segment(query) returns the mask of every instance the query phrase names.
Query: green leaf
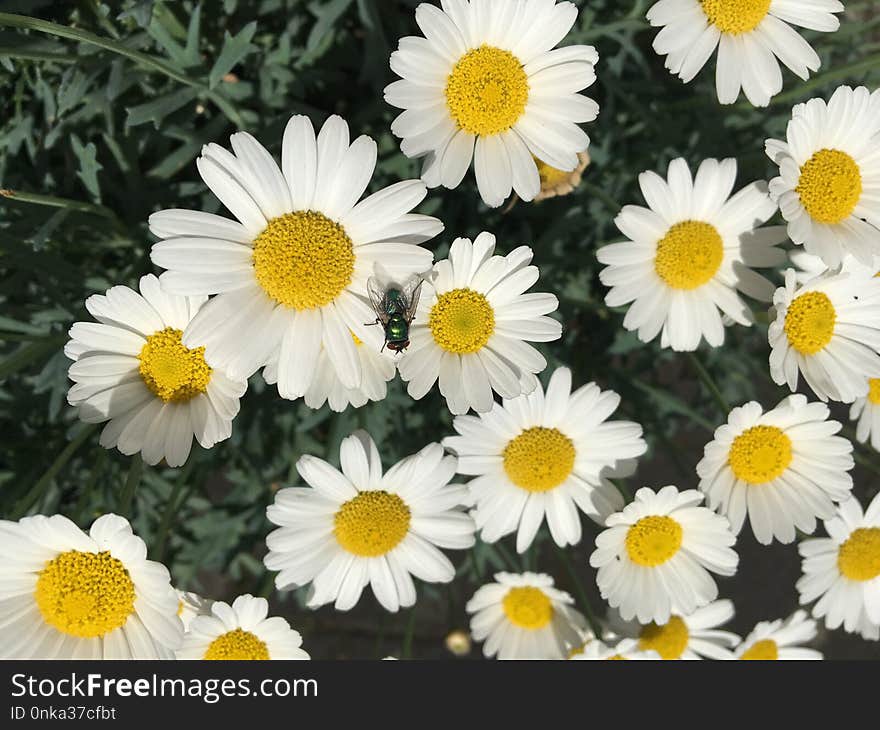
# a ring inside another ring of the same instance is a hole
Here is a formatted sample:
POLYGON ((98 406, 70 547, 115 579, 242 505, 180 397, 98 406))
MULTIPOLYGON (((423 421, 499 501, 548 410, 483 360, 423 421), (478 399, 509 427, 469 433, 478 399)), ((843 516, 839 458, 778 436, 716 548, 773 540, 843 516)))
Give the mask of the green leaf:
POLYGON ((250 53, 257 50, 257 46, 250 43, 256 31, 257 27, 256 21, 252 21, 233 37, 227 30, 225 35, 223 49, 213 65, 209 77, 209 87, 214 88, 228 72, 245 58, 250 53))
POLYGON ((128 115, 125 125, 132 127, 148 122, 152 122, 157 129, 165 117, 181 108, 196 98, 198 92, 190 87, 185 87, 159 97, 149 102, 127 109, 128 115))
POLYGON ((313 2, 309 5, 310 11, 314 13, 318 20, 313 26, 306 43, 306 54, 311 55, 318 49, 332 31, 334 25, 350 6, 353 0, 331 0, 327 2, 322 0, 313 2))
POLYGON ((80 163, 80 167, 77 175, 81 180, 91 195, 97 200, 101 200, 100 188, 97 177, 97 173, 104 168, 96 159, 97 150, 95 144, 90 142, 84 146, 76 134, 71 136, 71 145, 74 153, 80 163))

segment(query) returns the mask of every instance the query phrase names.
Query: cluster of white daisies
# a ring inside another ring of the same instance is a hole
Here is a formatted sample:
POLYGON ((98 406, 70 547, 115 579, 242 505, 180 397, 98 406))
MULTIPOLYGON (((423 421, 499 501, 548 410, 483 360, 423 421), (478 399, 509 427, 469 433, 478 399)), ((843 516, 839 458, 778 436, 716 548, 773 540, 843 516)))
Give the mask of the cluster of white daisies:
MULTIPOLYGON (((377 161, 377 144, 365 135, 351 141, 348 123, 334 115, 316 132, 307 116, 293 116, 284 131, 280 163, 246 131, 232 135, 231 150, 209 143, 196 163, 202 179, 233 217, 173 208, 150 215, 153 263, 166 271, 88 298, 85 305, 95 321, 74 323, 65 352, 71 359, 69 400, 85 422, 106 423, 99 442, 152 464, 185 464, 194 438, 206 449, 228 437, 249 377, 258 373, 284 398, 339 411, 385 398, 387 383, 399 373, 415 400, 437 385, 453 415, 455 433, 384 470, 376 445, 365 432, 353 433, 340 445, 340 469, 310 455, 295 464, 305 486, 282 489, 268 510, 267 566, 281 591, 307 586, 307 605, 352 609, 368 584, 378 602, 391 613, 416 603, 416 583, 452 582, 456 570, 446 553, 515 534, 517 552, 528 551, 543 524, 560 549, 582 542, 582 513, 601 526, 590 561, 610 616, 591 627, 549 575, 500 573, 470 599, 471 631, 488 656, 503 658, 818 658, 818 652, 802 647, 817 631, 805 612, 758 625, 745 640, 719 628, 734 615, 712 576, 733 576, 739 560, 732 547, 747 518, 757 541, 790 543, 823 520, 828 537, 803 539, 800 597, 825 624, 877 640, 880 629, 880 496, 865 511, 851 494, 852 446, 825 404, 792 394, 769 412, 754 401, 732 410, 698 464, 699 489, 640 488, 628 505, 613 480, 630 476, 647 446, 637 423, 610 420, 621 398, 591 382, 573 390, 571 371, 558 367, 544 390, 537 376, 548 364, 532 344, 560 338, 556 296, 530 290, 540 278, 529 246, 498 255, 492 233, 454 240, 447 258, 437 262, 423 245, 444 230, 439 219, 411 212, 433 187, 457 188, 472 164, 480 197, 494 208, 514 194, 526 202, 571 190, 586 165, 589 139, 579 125, 596 119, 598 104, 580 93, 594 82, 598 55, 590 45, 556 47, 578 19, 575 5, 554 0, 444 0, 415 9, 422 36, 402 38, 389 63, 400 78, 385 89, 387 103, 403 110, 391 127, 407 157, 424 159, 422 179, 402 181, 364 197, 377 161), (390 286, 423 279, 405 354, 387 353, 367 290, 371 276, 390 286)), ((794 391, 801 375, 819 399, 852 403, 860 440, 880 437, 880 149, 880 92, 840 87, 827 103, 819 98, 794 107, 785 142, 769 139, 765 148, 780 172, 769 184, 755 182, 734 194, 736 160, 705 160, 693 176, 683 159, 670 163, 666 180, 649 171, 638 178, 648 207, 626 206, 615 221, 627 240, 598 250, 609 306, 628 305, 623 327, 678 351, 723 345, 725 327, 754 321, 742 295, 773 303, 769 328, 771 376, 794 391), (786 239, 801 247, 778 290, 757 270, 781 267, 786 239), (779 209, 788 226, 763 226, 779 209)), ((58 514, 0 523, 0 656, 225 659, 307 658, 299 635, 260 598, 240 596, 230 605, 174 591, 167 569, 146 559, 146 546, 121 516, 104 515, 86 533, 58 514)), ((742 89, 751 103, 764 106, 783 86, 777 58, 802 79, 819 66, 818 56, 790 25, 832 32, 843 6, 835 0, 659 0, 647 14, 668 69, 689 82, 718 47, 717 98, 731 104, 742 89)))

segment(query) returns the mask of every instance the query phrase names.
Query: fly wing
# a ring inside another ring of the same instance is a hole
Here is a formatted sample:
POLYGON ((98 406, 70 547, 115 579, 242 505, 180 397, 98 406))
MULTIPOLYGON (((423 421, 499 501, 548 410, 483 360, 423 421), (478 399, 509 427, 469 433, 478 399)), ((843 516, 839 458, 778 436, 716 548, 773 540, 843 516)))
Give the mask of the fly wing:
POLYGON ((412 321, 416 312, 424 280, 418 276, 413 276, 404 287, 402 294, 406 302, 405 316, 408 321, 412 321))
POLYGON ((376 277, 370 276, 366 285, 371 304, 377 316, 383 324, 387 322, 388 314, 387 300, 385 290, 376 277))

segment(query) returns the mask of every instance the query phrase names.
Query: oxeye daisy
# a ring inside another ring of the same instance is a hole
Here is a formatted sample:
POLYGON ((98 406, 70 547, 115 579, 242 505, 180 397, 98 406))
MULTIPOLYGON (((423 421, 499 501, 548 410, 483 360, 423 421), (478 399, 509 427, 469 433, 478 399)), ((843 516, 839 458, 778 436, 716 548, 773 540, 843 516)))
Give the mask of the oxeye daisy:
POLYGON ((839 20, 833 14, 843 12, 845 6, 837 0, 660 0, 649 9, 647 17, 652 26, 662 26, 652 46, 658 54, 666 56, 666 68, 687 83, 695 77, 718 47, 716 67, 716 89, 718 100, 723 104, 733 104, 742 90, 753 106, 767 106, 772 98, 782 90, 783 84, 779 61, 804 81, 820 67, 820 57, 791 25, 818 31, 830 32, 839 29, 839 20))
POLYGON ((728 577, 736 572, 739 557, 731 548, 735 541, 727 519, 700 505, 704 496, 697 490, 679 491, 675 486, 667 486, 656 492, 648 488, 639 488, 634 500, 621 511, 608 517, 605 530, 596 537, 596 549, 590 557, 590 564, 598 569, 597 581, 602 597, 628 621, 635 617, 642 623, 667 624, 673 612, 688 614, 716 599, 719 590, 709 571, 728 577))
POLYGON ((506 256, 494 255, 495 236, 484 231, 473 241, 460 237, 453 242, 447 259, 436 264, 424 284, 410 332, 410 345, 398 363, 399 375, 407 382, 409 395, 418 400, 424 396, 438 379, 440 389, 452 414, 464 414, 471 408, 479 412, 488 412, 493 406, 493 390, 506 399, 533 391, 539 383, 535 375, 546 367, 546 359, 526 341, 545 342, 561 338, 561 323, 545 315, 557 310, 558 301, 555 295, 547 293, 525 293, 539 278, 539 269, 530 264, 533 253, 528 246, 518 247, 506 256))
POLYGON ((177 613, 183 624, 184 631, 188 631, 192 619, 200 615, 210 615, 212 606, 215 601, 203 597, 195 593, 176 590, 178 598, 178 609, 177 613))
POLYGON ((129 455, 140 452, 145 462, 153 465, 164 459, 170 467, 182 466, 190 453, 193 437, 206 449, 231 436, 231 424, 247 386, 246 381, 230 377, 222 368, 209 366, 206 343, 188 336, 191 322, 205 304, 205 296, 184 297, 164 292, 157 277, 149 275, 140 278, 139 293, 125 286, 113 286, 103 295, 91 295, 84 305, 97 322, 77 322, 71 327, 64 353, 74 361, 67 374, 75 383, 68 392, 68 400, 83 421, 94 423, 109 421, 101 433, 100 444, 129 455))
POLYGON ((837 268, 848 252, 865 265, 871 265, 875 256, 880 255, 880 100, 880 90, 870 93, 866 87, 853 88, 843 86, 837 89, 828 102, 815 98, 794 107, 784 141, 772 139, 766 141, 766 154, 780 167, 780 175, 770 182, 770 192, 788 223, 788 235, 795 244, 804 246, 807 252, 821 257, 829 267, 837 268))
POLYGON ((663 660, 733 659, 732 649, 741 642, 741 638, 733 633, 718 628, 733 619, 735 608, 730 600, 719 600, 702 607, 687 615, 672 614, 667 622, 659 624, 653 622, 643 625, 633 621, 623 621, 618 611, 612 611, 609 620, 609 625, 615 634, 636 640, 636 648, 646 652, 656 652, 663 660))
POLYGON ((573 171, 578 165, 577 153, 587 150, 589 138, 577 124, 594 121, 598 113, 598 104, 578 92, 593 84, 598 55, 592 46, 577 45, 554 49, 575 23, 578 12, 573 3, 550 0, 523 0, 499 3, 492 0, 441 0, 442 9, 424 2, 416 8, 416 21, 425 37, 403 37, 390 60, 391 69, 402 78, 385 88, 385 99, 390 105, 405 110, 392 122, 392 132, 402 139, 401 149, 409 158, 426 157, 422 177, 429 187, 455 188, 460 184, 473 159, 478 189, 485 204, 497 208, 514 190, 521 199, 531 201, 541 190, 535 157, 562 171, 573 171))
POLYGON ((486 657, 502 659, 564 659, 568 654, 568 647, 581 643, 581 631, 586 629, 586 619, 572 607, 574 602, 570 595, 555 588, 553 579, 550 575, 526 572, 522 574, 499 572, 494 575, 495 582, 480 587, 466 605, 467 612, 472 614, 470 626, 474 641, 484 641, 483 652, 486 657))
POLYGON ((769 544, 775 539, 787 544, 795 540, 796 530, 809 534, 816 529, 816 518, 829 519, 835 511, 834 503, 849 498, 853 483, 849 472, 854 466, 852 443, 836 434, 843 428, 839 422, 830 419, 829 407, 822 403, 808 403, 806 396, 795 394, 784 399, 774 408, 765 413, 759 403, 753 401, 731 410, 727 423, 716 430, 713 441, 706 445, 703 458, 698 464, 699 488, 706 493, 708 506, 727 517, 735 534, 740 533, 747 515, 758 543, 769 544))
POLYGON ((323 348, 344 388, 360 388, 364 371, 352 333, 364 342, 372 338, 365 323, 376 319, 367 299, 366 283, 379 260, 398 281, 431 268, 432 254, 418 245, 443 230, 436 218, 408 213, 427 195, 424 183, 414 180, 399 182, 358 202, 370 181, 376 162, 376 143, 365 135, 349 144, 349 126, 338 116, 330 116, 316 136, 309 118, 295 115, 285 128, 280 169, 270 154, 247 132, 231 136, 232 153, 214 143, 206 146, 196 164, 204 182, 238 220, 195 211, 167 210, 150 215, 150 230, 163 240, 152 246, 152 262, 169 270, 161 279, 166 290, 185 295, 218 294, 202 309, 184 339, 184 345, 207 345, 210 366, 224 368, 237 377, 247 377, 275 357, 278 390, 282 397, 292 399, 305 394, 317 376, 320 354, 323 348))
POLYGON ((786 619, 759 622, 735 651, 736 658, 740 660, 821 660, 823 655, 819 651, 801 646, 815 638, 817 632, 816 621, 810 619, 805 611, 799 610, 786 619))
POLYGON ((602 391, 592 382, 571 393, 571 370, 559 367, 551 376, 546 393, 540 386, 529 394, 495 404, 490 412, 474 416, 457 416, 452 424, 459 435, 445 438, 443 444, 458 456, 458 473, 476 476, 467 484, 475 507, 472 513, 483 541, 491 543, 517 530, 517 552, 526 551, 546 517, 554 541, 561 547, 579 543, 582 535, 579 510, 601 524, 608 515, 623 507, 623 498, 607 477, 630 475, 634 470, 634 459, 647 450, 640 425, 632 422, 607 420, 619 405, 620 397, 612 391, 602 391))
POLYGON ((475 543, 473 521, 459 506, 468 503, 466 487, 449 483, 455 474, 456 458, 445 455, 440 444, 431 444, 394 465, 383 475, 377 446, 365 432, 357 432, 343 440, 340 449, 341 472, 321 459, 307 455, 300 458, 295 466, 308 487, 281 489, 266 512, 270 521, 279 527, 267 536, 269 552, 264 561, 268 569, 279 572, 275 584, 280 590, 311 584, 307 602, 312 609, 334 601, 336 610, 347 611, 356 604, 368 583, 382 606, 392 612, 414 604, 417 596, 411 575, 427 582, 450 582, 456 573, 451 561, 437 548, 466 549, 475 543))
POLYGON ((619 640, 615 645, 610 646, 600 641, 596 640, 587 643, 581 651, 570 656, 571 660, 658 660, 663 658, 653 649, 646 650, 641 648, 637 640, 626 638, 619 640))
POLYGON ((583 173, 590 163, 590 158, 587 152, 580 152, 578 156, 578 165, 574 170, 569 172, 555 168, 540 160, 537 160, 538 169, 541 187, 539 194, 535 196, 534 202, 550 198, 569 195, 580 185, 583 173))
POLYGON ((637 332, 642 343, 661 335, 661 345, 679 351, 696 349, 703 337, 714 348, 724 343, 723 314, 742 325, 751 325, 754 316, 739 294, 769 302, 775 287, 753 269, 779 266, 786 258, 783 251, 775 247, 786 238, 784 226, 758 227, 772 216, 776 209, 761 183, 752 183, 731 196, 736 176, 736 160, 703 160, 693 179, 687 163, 679 157, 669 164, 667 181, 652 171, 639 175, 640 187, 649 207, 626 205, 614 222, 629 241, 607 245, 597 251, 597 259, 607 267, 600 273, 601 282, 612 289, 604 299, 608 306, 630 305, 622 325, 628 330, 637 332))
POLYGON ((306 660, 311 657, 301 648, 302 640, 301 635, 290 627, 289 623, 281 617, 268 617, 268 603, 265 598, 244 594, 236 598, 231 606, 223 601, 212 602, 209 613, 194 617, 184 638, 182 647, 177 651, 177 659, 228 660, 306 660))
POLYGON ((133 533, 127 519, 109 513, 96 519, 87 534, 62 515, 25 517, 17 522, 0 521, 0 564, 4 575, 0 585, 0 656, 7 658, 58 659, 170 659, 182 640, 183 627, 177 614, 179 601, 165 566, 146 559, 147 549, 143 541, 133 533))
POLYGON ((793 392, 797 389, 800 373, 817 396, 824 401, 829 399, 849 403, 867 394, 869 379, 880 377, 880 281, 863 267, 818 275, 798 287, 795 270, 787 269, 785 276, 785 285, 774 293, 768 336, 771 349, 769 362, 772 379, 779 385, 787 384, 793 392))
POLYGON ((817 600, 812 612, 816 618, 824 617, 827 628, 835 629, 842 625, 847 632, 857 632, 870 639, 880 639, 880 494, 877 494, 864 512, 857 499, 853 497, 841 503, 836 514, 824 523, 828 537, 803 540, 798 547, 802 560, 803 575, 797 582, 801 605, 817 600))
POLYGON ((868 382, 868 393, 864 396, 856 399, 851 407, 849 416, 851 420, 857 421, 856 430, 856 438, 861 444, 870 441, 871 448, 880 451, 880 378, 870 378, 868 382))

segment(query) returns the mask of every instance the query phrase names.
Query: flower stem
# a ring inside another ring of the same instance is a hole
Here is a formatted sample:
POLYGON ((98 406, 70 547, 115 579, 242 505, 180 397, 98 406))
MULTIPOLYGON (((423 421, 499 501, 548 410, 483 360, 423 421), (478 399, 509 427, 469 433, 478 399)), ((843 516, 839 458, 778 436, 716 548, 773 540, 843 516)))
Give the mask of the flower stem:
POLYGON ((693 352, 689 352, 688 356, 700 379, 709 391, 725 415, 731 410, 730 406, 712 377, 702 362, 693 352))
POLYGON ((587 597, 585 589, 573 566, 569 557, 563 548, 556 546, 556 551, 559 558, 574 587, 574 589, 578 602, 591 629, 597 639, 601 640, 602 634, 602 628, 600 623, 594 613, 587 597))
POLYGON ((416 607, 414 606, 410 609, 402 646, 401 658, 406 659, 411 658, 413 640, 416 621, 416 607))
POLYGON ((130 519, 132 510, 134 494, 140 482, 143 471, 143 461, 140 453, 136 453, 132 458, 125 484, 120 497, 120 514, 130 519))

